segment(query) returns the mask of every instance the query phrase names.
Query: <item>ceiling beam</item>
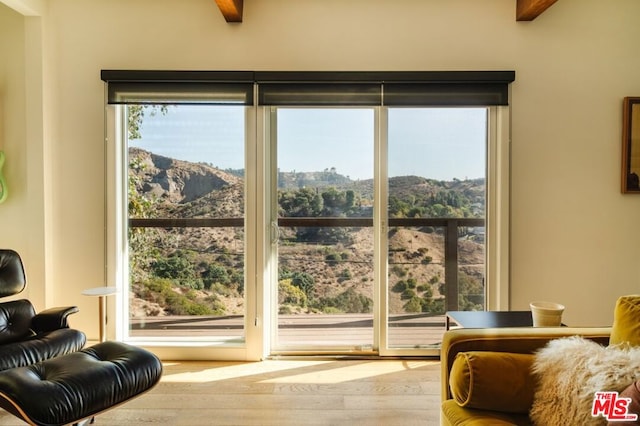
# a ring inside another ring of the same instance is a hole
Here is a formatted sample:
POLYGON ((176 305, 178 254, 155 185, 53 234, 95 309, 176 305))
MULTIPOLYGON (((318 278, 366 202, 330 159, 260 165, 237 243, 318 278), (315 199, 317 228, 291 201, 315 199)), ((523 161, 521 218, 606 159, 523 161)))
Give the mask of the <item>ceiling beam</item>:
POLYGON ((516 11, 516 21, 531 21, 537 17, 541 14, 558 0, 517 0, 516 11))
POLYGON ((215 0, 216 3, 223 15, 227 23, 236 22, 242 22, 243 6, 243 0, 215 0))

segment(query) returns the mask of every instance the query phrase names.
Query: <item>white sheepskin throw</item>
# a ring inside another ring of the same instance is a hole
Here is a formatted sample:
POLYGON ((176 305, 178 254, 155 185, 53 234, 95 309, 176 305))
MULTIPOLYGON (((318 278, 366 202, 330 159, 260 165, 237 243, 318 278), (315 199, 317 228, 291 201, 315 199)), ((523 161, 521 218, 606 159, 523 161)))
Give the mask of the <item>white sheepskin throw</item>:
POLYGON ((622 391, 629 385, 640 378, 640 347, 634 348, 616 346, 604 347, 592 341, 577 336, 552 340, 542 349, 536 353, 533 369, 537 379, 537 386, 531 411, 530 417, 534 424, 541 426, 594 425, 606 425, 607 421, 603 416, 592 418, 591 413, 595 391, 622 391))

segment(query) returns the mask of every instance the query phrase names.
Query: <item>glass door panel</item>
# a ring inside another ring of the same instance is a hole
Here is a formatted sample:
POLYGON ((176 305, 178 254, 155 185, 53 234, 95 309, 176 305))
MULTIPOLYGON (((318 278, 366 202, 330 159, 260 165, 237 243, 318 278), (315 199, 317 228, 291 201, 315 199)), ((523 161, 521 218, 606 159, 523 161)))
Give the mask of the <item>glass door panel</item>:
POLYGON ((487 108, 393 108, 388 110, 388 279, 388 348, 426 348, 439 346, 444 330, 444 313, 448 310, 483 310, 485 301, 484 275, 485 271, 485 244, 484 237, 486 193, 487 108))
POLYGON ((374 276, 373 193, 374 109, 328 108, 278 108, 273 111, 276 126, 277 212, 278 239, 277 244, 277 324, 273 348, 277 351, 372 351, 374 347, 374 276))
POLYGON ((150 105, 129 105, 127 109, 128 201, 128 244, 129 276, 128 333, 131 338, 159 340, 167 339, 244 341, 245 292, 244 261, 244 212, 245 186, 244 182, 245 108, 237 106, 187 105, 156 106, 150 105))

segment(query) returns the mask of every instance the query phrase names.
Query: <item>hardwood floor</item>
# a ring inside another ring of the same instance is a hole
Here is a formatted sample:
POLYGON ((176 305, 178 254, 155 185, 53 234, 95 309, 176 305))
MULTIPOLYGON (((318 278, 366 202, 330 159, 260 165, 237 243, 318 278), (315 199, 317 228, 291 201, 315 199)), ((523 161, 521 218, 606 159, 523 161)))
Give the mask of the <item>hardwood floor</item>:
MULTIPOLYGON (((95 424, 99 426, 152 424, 193 426, 204 425, 235 425, 285 426, 346 425, 389 426, 439 425, 439 361, 414 359, 394 360, 345 360, 296 358, 251 363, 229 362, 165 362, 163 378, 155 388, 140 397, 97 416, 95 424)), ((6 412, 0 412, 0 425, 20 425, 24 424, 6 412)))

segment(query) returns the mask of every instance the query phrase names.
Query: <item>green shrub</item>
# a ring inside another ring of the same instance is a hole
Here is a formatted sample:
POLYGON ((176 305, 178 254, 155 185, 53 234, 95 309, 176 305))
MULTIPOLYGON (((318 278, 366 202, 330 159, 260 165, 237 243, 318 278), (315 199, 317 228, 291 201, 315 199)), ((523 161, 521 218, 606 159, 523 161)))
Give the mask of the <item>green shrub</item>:
POLYGON ((416 287, 416 290, 419 292, 423 292, 431 290, 431 289, 430 285, 426 284, 421 284, 416 287))
POLYGON ((321 298, 320 300, 313 304, 314 308, 318 309, 326 313, 368 313, 372 312, 373 302, 370 298, 358 293, 353 288, 349 288, 334 298, 321 298))
POLYGON ((411 297, 407 303, 405 303, 404 308, 405 312, 410 313, 417 313, 422 312, 422 306, 421 299, 418 297, 411 297))
POLYGON ((400 280, 392 287, 392 291, 396 292, 397 293, 401 293, 405 291, 408 287, 406 281, 402 280, 400 280))
POLYGON ((191 279, 195 277, 195 273, 191 264, 187 258, 178 254, 175 254, 167 258, 157 258, 151 265, 154 275, 160 278, 168 278, 177 280, 182 279, 191 279))
POLYGON ((338 282, 341 283, 348 280, 352 278, 352 274, 350 270, 345 268, 345 269, 342 270, 338 279, 338 282))
POLYGON ((202 272, 202 276, 204 283, 205 288, 210 289, 214 283, 229 284, 231 280, 227 272, 226 268, 220 265, 216 264, 211 264, 202 272))
POLYGON ((278 302, 281 307, 286 304, 302 307, 306 307, 308 300, 307 295, 303 292, 301 288, 293 285, 291 279, 286 279, 280 281, 278 285, 278 302))
POLYGON ((407 275, 407 273, 405 269, 401 266, 399 265, 395 265, 391 268, 391 272, 397 276, 399 277, 403 277, 407 275))
POLYGON ((173 281, 165 278, 154 278, 141 283, 143 288, 141 297, 148 301, 157 303, 164 307, 167 313, 173 315, 222 315, 226 313, 225 306, 217 300, 210 302, 197 300, 194 290, 187 291, 184 295, 173 289, 173 281))
POLYGON ((410 289, 406 289, 406 290, 402 292, 401 297, 402 300, 408 300, 416 296, 416 294, 414 290, 410 289))
POLYGON ((315 282, 314 278, 310 275, 304 272, 294 272, 291 277, 291 284, 299 288, 309 297, 310 297, 315 287, 315 282))
POLYGON ((325 256, 325 262, 330 265, 334 266, 342 261, 342 259, 338 253, 330 253, 325 256))
POLYGON ((434 314, 445 314, 444 300, 442 299, 434 300, 430 298, 421 298, 422 308, 422 312, 434 314))
POLYGON ((291 307, 292 306, 287 305, 280 305, 278 311, 279 314, 282 315, 286 315, 294 313, 291 307))

